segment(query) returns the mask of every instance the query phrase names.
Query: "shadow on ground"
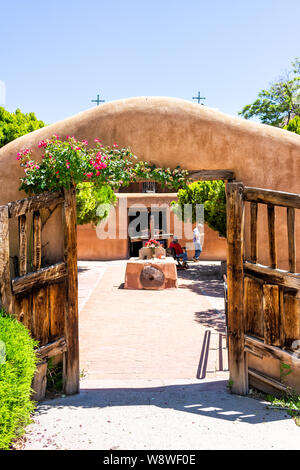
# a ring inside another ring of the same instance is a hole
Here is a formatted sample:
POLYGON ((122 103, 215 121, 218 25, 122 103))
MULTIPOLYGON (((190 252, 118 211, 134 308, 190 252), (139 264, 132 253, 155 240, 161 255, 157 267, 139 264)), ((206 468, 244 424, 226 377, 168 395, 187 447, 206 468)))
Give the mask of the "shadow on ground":
POLYGON ((195 321, 199 322, 202 325, 208 328, 212 328, 214 330, 219 333, 226 334, 226 328, 225 317, 223 313, 216 309, 208 309, 208 310, 197 312, 195 312, 195 321))
POLYGON ((200 415, 232 422, 237 421, 252 424, 287 419, 286 413, 268 410, 265 403, 251 398, 230 394, 227 389, 227 381, 221 380, 196 384, 177 385, 143 388, 120 388, 82 389, 80 394, 52 400, 43 403, 38 406, 37 415, 45 414, 49 408, 56 407, 62 409, 67 406, 71 408, 94 408, 142 406, 155 406, 160 408, 169 409, 200 415))

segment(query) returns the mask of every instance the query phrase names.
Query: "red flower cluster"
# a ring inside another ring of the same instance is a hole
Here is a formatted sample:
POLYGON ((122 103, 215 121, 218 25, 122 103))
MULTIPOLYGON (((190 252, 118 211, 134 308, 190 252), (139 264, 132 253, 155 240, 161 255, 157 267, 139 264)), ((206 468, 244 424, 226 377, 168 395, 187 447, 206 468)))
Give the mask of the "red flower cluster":
POLYGON ((145 246, 148 247, 159 247, 160 245, 160 244, 157 240, 153 239, 149 239, 149 241, 145 243, 145 246))

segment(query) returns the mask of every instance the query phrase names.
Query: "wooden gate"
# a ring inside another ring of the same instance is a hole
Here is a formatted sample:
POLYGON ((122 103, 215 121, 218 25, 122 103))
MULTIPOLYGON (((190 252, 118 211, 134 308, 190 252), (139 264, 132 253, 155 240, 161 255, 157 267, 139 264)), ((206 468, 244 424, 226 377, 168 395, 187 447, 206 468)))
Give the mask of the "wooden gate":
POLYGON ((296 272, 295 219, 295 209, 300 209, 300 195, 249 187, 237 182, 227 183, 227 228, 228 256, 227 263, 229 366, 232 391, 241 394, 247 394, 249 385, 269 393, 275 393, 293 390, 300 392, 300 354, 296 352, 300 344, 299 322, 300 318, 300 274, 296 272), (275 206, 286 207, 288 240, 287 247, 287 258, 289 262, 289 270, 285 271, 277 268, 275 217, 275 206), (258 209, 262 204, 267 205, 267 220, 266 235, 269 239, 269 266, 258 265, 258 209), (249 260, 244 258, 244 230, 249 230, 250 246, 249 260), (244 214, 246 201, 250 203, 249 223, 245 224, 244 214))
POLYGON ((24 323, 32 333, 33 337, 39 341, 38 355, 39 359, 38 370, 35 377, 33 387, 36 392, 35 399, 43 398, 46 388, 46 374, 48 358, 62 354, 63 362, 63 374, 64 390, 67 395, 79 392, 78 311, 77 254, 76 223, 76 207, 75 190, 71 189, 61 193, 46 193, 9 203, 0 207, 0 287, 1 305, 7 313, 11 314, 24 323), (63 231, 63 259, 58 263, 47 266, 42 258, 42 221, 41 212, 45 209, 49 209, 61 206, 62 222, 60 230, 63 231), (13 217, 18 219, 17 231, 18 254, 11 264, 10 241, 16 235, 9 226, 13 217), (31 229, 28 235, 30 225, 31 229))

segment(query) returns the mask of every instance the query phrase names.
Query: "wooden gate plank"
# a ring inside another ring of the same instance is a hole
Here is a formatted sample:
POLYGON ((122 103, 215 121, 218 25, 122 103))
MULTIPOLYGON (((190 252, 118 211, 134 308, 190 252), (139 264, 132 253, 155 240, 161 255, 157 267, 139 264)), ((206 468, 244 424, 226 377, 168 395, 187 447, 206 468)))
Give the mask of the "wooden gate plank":
POLYGON ((264 324, 263 301, 263 290, 262 283, 257 280, 247 277, 245 277, 244 282, 244 303, 245 325, 245 332, 257 337, 262 338, 264 337, 264 324))
POLYGON ((300 298, 296 295, 288 294, 284 294, 284 321, 285 343, 286 347, 291 348, 294 342, 295 341, 300 340, 300 298))
POLYGON ((76 220, 76 202, 75 189, 64 190, 65 200, 62 213, 63 217, 64 237, 64 257, 67 269, 67 300, 65 320, 65 334, 67 345, 67 351, 65 355, 65 369, 64 386, 66 394, 73 394, 79 392, 79 352, 78 329, 78 289, 77 266, 77 234, 76 229, 77 225, 76 220))
POLYGON ((10 259, 9 236, 9 221, 8 206, 0 206, 0 237, 1 241, 0 246, 0 296, 1 306, 5 309, 6 313, 13 314, 13 298, 11 290, 10 273, 10 259))
POLYGON ((264 340, 266 344, 278 346, 280 345, 280 314, 279 291, 279 286, 266 284, 263 287, 263 292, 264 324, 264 340))
POLYGON ((49 285, 48 291, 49 295, 49 305, 50 327, 50 339, 53 340, 58 337, 61 336, 65 329, 66 300, 66 282, 64 279, 62 282, 56 283, 49 285))
POLYGON ((227 254, 227 272, 228 294, 228 328, 229 350, 229 362, 230 378, 232 382, 232 392, 245 395, 248 391, 248 378, 246 356, 244 349, 244 332, 245 328, 244 321, 244 300, 243 293, 244 289, 243 266, 244 232, 244 214, 243 185, 240 183, 229 183, 227 186, 227 241, 228 245, 227 254))
POLYGON ((32 292, 32 306, 33 332, 34 336, 39 342, 40 346, 44 345, 48 343, 49 335, 49 323, 48 300, 48 290, 47 286, 44 286, 40 288, 34 288, 32 292))

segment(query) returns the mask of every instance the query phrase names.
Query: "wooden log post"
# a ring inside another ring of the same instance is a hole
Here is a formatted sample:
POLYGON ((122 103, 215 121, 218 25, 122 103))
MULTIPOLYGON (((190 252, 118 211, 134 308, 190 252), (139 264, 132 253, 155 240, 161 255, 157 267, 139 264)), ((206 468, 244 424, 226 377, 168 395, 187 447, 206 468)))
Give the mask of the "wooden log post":
POLYGON ((24 215, 19 216, 18 221, 19 219, 19 276, 24 276, 27 272, 27 244, 26 215, 22 214, 24 215))
POLYGON ((269 248, 270 266, 274 269, 278 268, 277 267, 277 257, 276 244, 275 223, 275 207, 272 205, 268 205, 268 224, 269 244, 269 248))
POLYGON ((252 263, 257 263, 258 252, 257 239, 257 222, 258 204, 254 202, 251 202, 251 210, 250 208, 251 217, 250 221, 251 225, 250 224, 251 235, 250 240, 251 238, 251 255, 250 259, 252 263))
POLYGON ((287 208, 287 222, 288 242, 289 264, 289 271, 295 273, 296 271, 296 247, 295 226, 295 209, 293 208, 287 208))
POLYGON ((244 211, 243 188, 242 183, 234 182, 227 184, 227 273, 228 295, 228 329, 229 351, 229 361, 230 379, 232 383, 232 392, 243 395, 248 392, 248 375, 244 339, 245 330, 244 321, 244 286, 243 263, 244 237, 244 211))
POLYGON ((64 245, 64 256, 67 272, 67 296, 65 322, 65 335, 67 346, 67 350, 65 356, 64 379, 64 389, 66 394, 74 394, 79 392, 79 351, 78 328, 78 288, 77 265, 77 247, 76 198, 75 187, 64 191, 65 200, 63 205, 63 209, 64 245))
POLYGON ((5 309, 6 313, 14 314, 13 309, 13 298, 11 289, 10 270, 10 260, 9 237, 9 219, 8 206, 0 206, 0 305, 5 309))
POLYGON ((41 235, 41 217, 39 209, 38 211, 33 211, 33 266, 35 271, 39 270, 41 267, 41 248, 42 244, 41 235))

